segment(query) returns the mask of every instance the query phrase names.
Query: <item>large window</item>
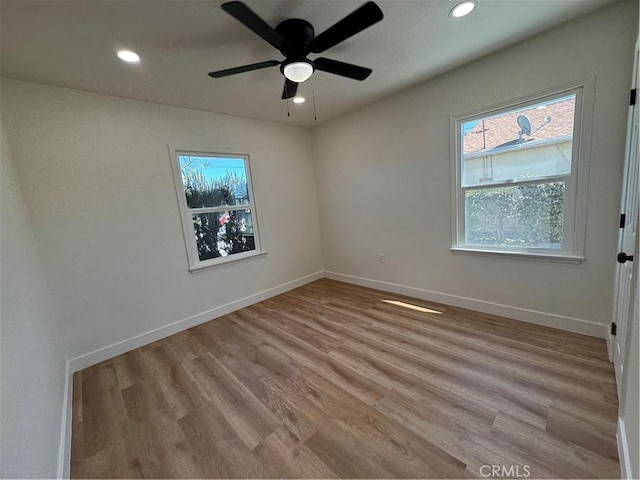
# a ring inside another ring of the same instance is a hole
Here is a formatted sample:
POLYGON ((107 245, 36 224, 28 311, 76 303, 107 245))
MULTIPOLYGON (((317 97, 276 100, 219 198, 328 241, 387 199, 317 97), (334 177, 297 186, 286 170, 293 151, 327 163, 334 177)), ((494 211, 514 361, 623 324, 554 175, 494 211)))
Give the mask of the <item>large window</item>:
POLYGON ((251 183, 248 156, 244 155, 186 151, 175 150, 173 156, 176 185, 190 267, 191 271, 261 254, 251 183))
POLYGON ((584 86, 453 119, 455 162, 455 189, 454 250, 478 252, 581 258, 584 232, 581 217, 584 206, 586 183, 578 181, 580 175, 586 178, 580 143, 584 93, 584 86))

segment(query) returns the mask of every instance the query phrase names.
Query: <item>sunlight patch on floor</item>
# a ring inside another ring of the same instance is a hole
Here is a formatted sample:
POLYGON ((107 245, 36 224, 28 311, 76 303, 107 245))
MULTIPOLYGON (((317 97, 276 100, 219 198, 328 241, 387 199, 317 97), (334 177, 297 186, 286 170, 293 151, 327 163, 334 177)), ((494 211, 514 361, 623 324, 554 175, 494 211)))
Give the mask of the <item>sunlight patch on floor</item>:
POLYGON ((391 304, 393 305, 402 307, 426 313, 439 314, 443 312, 411 304, 404 302, 392 300, 382 300, 383 303, 391 304))

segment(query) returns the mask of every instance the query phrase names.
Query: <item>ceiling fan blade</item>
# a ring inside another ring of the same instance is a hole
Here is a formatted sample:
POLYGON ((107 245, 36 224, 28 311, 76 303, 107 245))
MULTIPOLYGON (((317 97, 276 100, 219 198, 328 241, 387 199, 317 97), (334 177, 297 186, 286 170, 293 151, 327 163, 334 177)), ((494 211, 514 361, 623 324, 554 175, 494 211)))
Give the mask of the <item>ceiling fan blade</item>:
POLYGON ((296 95, 298 87, 298 83, 292 81, 288 79, 285 79, 285 84, 283 90, 282 97, 280 98, 285 99, 293 98, 296 95))
POLYGON ((321 53, 354 35, 364 30, 374 24, 383 19, 383 14, 380 8, 374 2, 370 1, 359 8, 310 41, 310 47, 312 53, 321 53))
POLYGON ((325 58, 318 58, 314 60, 314 64, 317 70, 323 71, 329 73, 361 81, 366 79, 372 72, 371 69, 351 64, 325 58))
POLYGON ((260 69, 266 68, 278 65, 282 62, 275 60, 271 60, 269 61, 261 62, 253 64, 222 70, 208 73, 208 75, 214 78, 219 78, 237 74, 260 69))
POLYGON ((284 38, 247 6, 243 3, 239 1, 232 1, 221 4, 221 8, 239 21, 278 50, 289 47, 289 43, 284 38))

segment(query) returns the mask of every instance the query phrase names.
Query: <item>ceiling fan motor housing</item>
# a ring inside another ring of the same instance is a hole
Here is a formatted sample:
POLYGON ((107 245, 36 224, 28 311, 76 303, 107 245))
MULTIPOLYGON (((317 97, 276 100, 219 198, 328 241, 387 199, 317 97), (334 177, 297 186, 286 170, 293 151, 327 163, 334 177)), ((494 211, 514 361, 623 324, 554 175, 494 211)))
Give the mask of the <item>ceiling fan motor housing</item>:
POLYGON ((308 22, 302 19, 294 19, 283 20, 275 29, 284 39, 288 41, 289 45, 285 46, 280 51, 287 59, 294 58, 305 58, 310 51, 309 45, 310 41, 314 38, 315 34, 313 26, 308 22))

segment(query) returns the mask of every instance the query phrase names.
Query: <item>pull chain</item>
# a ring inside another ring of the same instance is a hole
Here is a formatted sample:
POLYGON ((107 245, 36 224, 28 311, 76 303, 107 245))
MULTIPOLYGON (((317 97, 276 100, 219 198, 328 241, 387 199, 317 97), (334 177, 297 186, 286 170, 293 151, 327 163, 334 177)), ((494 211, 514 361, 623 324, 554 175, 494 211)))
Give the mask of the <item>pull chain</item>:
POLYGON ((287 109, 287 116, 290 117, 290 110, 288 90, 288 84, 286 80, 285 82, 284 91, 285 93, 287 109))
POLYGON ((312 76, 312 94, 314 113, 314 120, 318 121, 317 120, 316 102, 315 97, 315 80, 312 76))

